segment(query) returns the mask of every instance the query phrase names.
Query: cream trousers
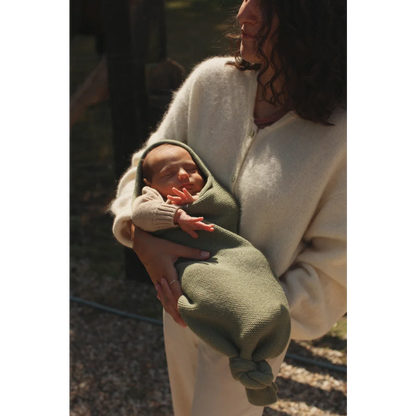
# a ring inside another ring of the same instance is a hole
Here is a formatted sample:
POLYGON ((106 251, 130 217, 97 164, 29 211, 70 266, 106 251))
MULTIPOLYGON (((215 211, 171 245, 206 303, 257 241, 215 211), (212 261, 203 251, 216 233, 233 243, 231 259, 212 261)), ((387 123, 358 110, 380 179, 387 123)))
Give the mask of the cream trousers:
MULTIPOLYGON (((164 335, 169 377, 175 416, 263 416, 263 407, 253 406, 248 402, 244 386, 239 382, 233 379, 229 367, 229 358, 214 350, 198 338, 189 328, 183 329, 174 321, 170 315, 164 312, 164 335)), ((286 351, 278 357, 268 361, 273 370, 273 374, 277 376, 286 351)))

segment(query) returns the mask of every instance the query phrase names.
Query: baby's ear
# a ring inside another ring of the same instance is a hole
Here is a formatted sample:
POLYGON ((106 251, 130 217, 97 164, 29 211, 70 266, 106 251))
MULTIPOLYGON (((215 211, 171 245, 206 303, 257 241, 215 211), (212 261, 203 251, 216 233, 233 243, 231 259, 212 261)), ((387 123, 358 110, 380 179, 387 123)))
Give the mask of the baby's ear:
POLYGON ((145 178, 143 178, 143 181, 145 184, 146 185, 150 187, 151 187, 151 182, 150 182, 145 178))

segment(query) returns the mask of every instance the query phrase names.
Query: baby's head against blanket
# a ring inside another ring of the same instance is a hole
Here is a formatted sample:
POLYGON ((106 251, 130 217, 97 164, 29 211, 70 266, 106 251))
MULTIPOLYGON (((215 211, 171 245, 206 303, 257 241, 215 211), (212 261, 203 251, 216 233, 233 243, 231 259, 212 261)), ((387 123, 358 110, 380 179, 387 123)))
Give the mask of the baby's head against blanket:
POLYGON ((172 194, 172 187, 182 190, 184 187, 192 195, 201 192, 202 189, 207 188, 207 180, 211 174, 197 154, 188 146, 184 143, 172 140, 163 140, 148 147, 143 153, 141 157, 137 168, 135 188, 133 197, 140 196, 143 186, 149 186, 157 190, 165 199, 167 195, 172 194), (176 178, 173 177, 176 172, 176 178))
POLYGON ((142 170, 143 178, 143 182, 148 186, 156 190, 166 199, 167 195, 174 195, 173 188, 181 190, 185 189, 192 195, 199 193, 205 184, 205 180, 197 165, 188 151, 181 146, 165 143, 152 149, 143 160, 142 170))

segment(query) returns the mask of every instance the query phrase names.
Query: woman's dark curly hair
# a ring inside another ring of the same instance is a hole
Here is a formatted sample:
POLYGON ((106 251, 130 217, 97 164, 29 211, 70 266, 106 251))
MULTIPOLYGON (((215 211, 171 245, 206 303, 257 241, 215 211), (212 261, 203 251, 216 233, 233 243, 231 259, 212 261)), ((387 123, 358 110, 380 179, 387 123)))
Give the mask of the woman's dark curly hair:
POLYGON ((271 66, 275 71, 273 78, 262 87, 271 89, 273 95, 269 102, 283 107, 288 111, 293 111, 301 118, 325 125, 331 125, 328 120, 336 106, 346 106, 346 0, 260 0, 260 7, 262 15, 262 25, 257 37, 257 54, 261 60, 262 64, 252 64, 242 59, 239 52, 241 35, 228 36, 238 40, 238 48, 234 55, 236 61, 227 63, 243 71, 260 69, 257 79, 271 66), (270 34, 274 46, 269 60, 266 56, 263 48, 265 40, 270 34), (271 34, 271 21, 276 13, 279 19, 279 24, 275 32, 271 34), (272 85, 277 78, 283 79, 282 91, 277 92, 272 85))

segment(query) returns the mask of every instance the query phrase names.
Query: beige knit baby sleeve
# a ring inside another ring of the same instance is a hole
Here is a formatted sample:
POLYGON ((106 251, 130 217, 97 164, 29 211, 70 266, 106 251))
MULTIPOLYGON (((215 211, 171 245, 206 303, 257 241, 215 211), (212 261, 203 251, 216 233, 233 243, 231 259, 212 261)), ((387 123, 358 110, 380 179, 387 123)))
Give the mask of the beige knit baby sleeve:
POLYGON ((131 209, 132 213, 131 217, 134 224, 145 231, 152 232, 164 229, 175 227, 174 218, 179 206, 170 204, 164 201, 158 191, 147 186, 145 186, 142 191, 143 194, 133 200, 131 209))

